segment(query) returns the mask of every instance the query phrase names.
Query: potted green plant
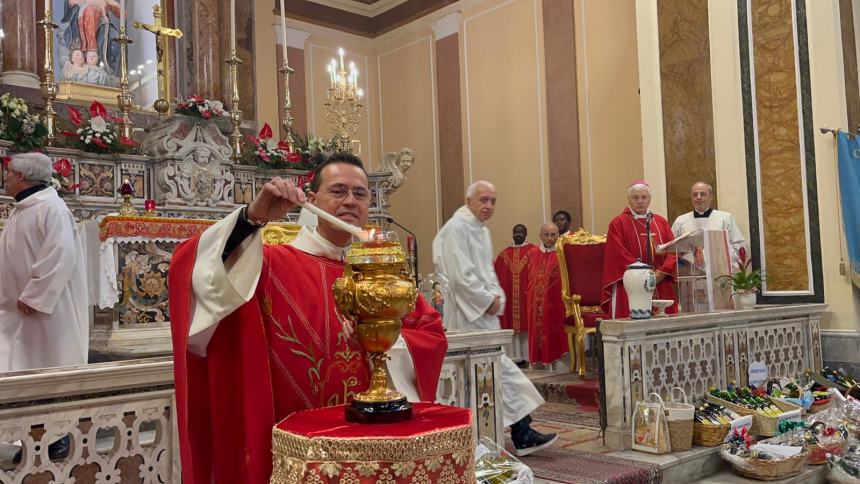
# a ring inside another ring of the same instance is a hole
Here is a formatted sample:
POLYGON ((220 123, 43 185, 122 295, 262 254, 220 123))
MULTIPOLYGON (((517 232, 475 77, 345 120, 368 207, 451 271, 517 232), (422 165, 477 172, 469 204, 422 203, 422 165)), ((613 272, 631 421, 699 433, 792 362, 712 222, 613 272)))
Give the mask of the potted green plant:
POLYGON ((761 286, 764 276, 759 269, 751 269, 752 261, 747 255, 745 248, 741 247, 738 253, 738 260, 739 270, 729 275, 725 275, 718 278, 723 286, 730 285, 733 291, 733 300, 735 309, 751 309, 755 306, 756 300, 756 294, 761 286))

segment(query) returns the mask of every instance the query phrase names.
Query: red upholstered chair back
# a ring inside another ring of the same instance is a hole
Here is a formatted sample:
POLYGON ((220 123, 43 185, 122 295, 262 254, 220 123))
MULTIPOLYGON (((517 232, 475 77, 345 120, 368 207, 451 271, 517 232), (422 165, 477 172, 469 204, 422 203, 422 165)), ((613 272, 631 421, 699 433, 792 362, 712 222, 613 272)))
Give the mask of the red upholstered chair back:
POLYGON ((579 305, 583 307, 594 307, 600 305, 602 293, 601 289, 604 253, 606 242, 606 236, 592 234, 582 228, 575 232, 559 239, 559 260, 561 268, 562 286, 562 296, 565 303, 568 316, 572 316, 574 312, 574 295, 580 296, 579 305))
POLYGON ((602 282, 603 262, 605 246, 605 242, 597 244, 581 245, 571 243, 563 245, 570 287, 570 294, 579 294, 581 297, 580 306, 599 306, 601 302, 602 292, 601 286, 602 282))

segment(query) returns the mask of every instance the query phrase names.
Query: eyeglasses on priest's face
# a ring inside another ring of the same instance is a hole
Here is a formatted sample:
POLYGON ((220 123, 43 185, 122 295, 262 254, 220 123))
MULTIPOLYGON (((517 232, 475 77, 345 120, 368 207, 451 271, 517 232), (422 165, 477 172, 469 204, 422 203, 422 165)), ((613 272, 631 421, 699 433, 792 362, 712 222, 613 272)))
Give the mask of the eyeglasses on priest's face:
POLYGON ((334 184, 326 188, 325 187, 325 192, 333 198, 339 200, 347 198, 350 193, 358 202, 369 202, 371 194, 367 188, 359 186, 351 188, 342 184, 334 184))

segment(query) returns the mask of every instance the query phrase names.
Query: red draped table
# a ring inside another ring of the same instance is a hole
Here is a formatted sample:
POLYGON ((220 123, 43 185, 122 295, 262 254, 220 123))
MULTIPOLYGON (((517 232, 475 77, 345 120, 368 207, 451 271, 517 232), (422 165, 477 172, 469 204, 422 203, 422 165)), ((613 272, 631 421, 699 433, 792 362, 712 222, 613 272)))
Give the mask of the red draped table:
POLYGON ((475 483, 474 448, 470 409, 419 402, 414 404, 414 418, 407 422, 369 425, 345 422, 343 405, 293 413, 273 428, 273 463, 272 484, 298 483, 302 482, 367 484, 374 483, 475 483))

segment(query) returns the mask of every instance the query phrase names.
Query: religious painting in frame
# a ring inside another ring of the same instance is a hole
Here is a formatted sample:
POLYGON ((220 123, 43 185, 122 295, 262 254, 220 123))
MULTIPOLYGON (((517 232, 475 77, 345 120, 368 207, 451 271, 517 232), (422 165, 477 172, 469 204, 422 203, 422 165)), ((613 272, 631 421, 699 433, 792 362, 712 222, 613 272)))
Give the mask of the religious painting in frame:
POLYGON ((115 41, 119 35, 121 7, 121 1, 125 4, 127 35, 134 41, 128 45, 128 77, 134 108, 149 107, 158 96, 157 85, 157 71, 155 37, 149 33, 134 29, 131 24, 136 20, 149 25, 154 22, 153 7, 161 4, 159 0, 74 0, 51 0, 54 20, 58 26, 54 39, 54 73, 59 89, 57 99, 79 101, 85 104, 95 99, 105 104, 110 108, 117 103, 116 97, 120 92, 120 44, 115 41))

